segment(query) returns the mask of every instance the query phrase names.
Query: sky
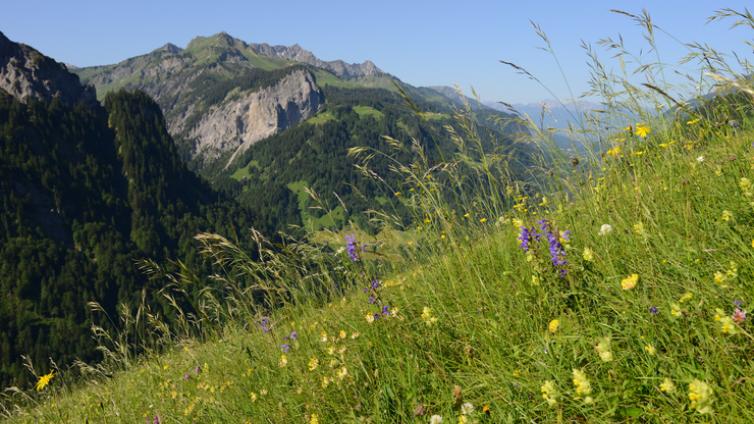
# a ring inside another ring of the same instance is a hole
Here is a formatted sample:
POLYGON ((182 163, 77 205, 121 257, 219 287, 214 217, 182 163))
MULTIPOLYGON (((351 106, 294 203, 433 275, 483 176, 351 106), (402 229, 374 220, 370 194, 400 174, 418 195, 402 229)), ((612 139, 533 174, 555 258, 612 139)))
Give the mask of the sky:
MULTIPOLYGON (((609 12, 612 8, 638 13, 645 7, 657 25, 674 36, 657 35, 663 62, 674 62, 687 52, 681 42, 702 41, 723 51, 735 51, 751 59, 752 51, 743 42, 754 39, 754 31, 742 28, 730 29, 727 23, 706 23, 706 18, 722 6, 742 10, 750 2, 738 0, 725 2, 695 0, 627 1, 534 1, 357 0, 215 1, 169 0, 94 1, 82 0, 4 0, 0 17, 0 30, 13 40, 28 44, 59 61, 79 66, 107 64, 148 52, 169 42, 183 47, 194 37, 224 31, 245 41, 288 45, 297 43, 324 60, 342 59, 348 62, 360 62, 370 59, 382 69, 413 85, 457 85, 468 92, 472 86, 483 100, 513 103, 535 103, 556 96, 567 101, 571 91, 577 96, 587 89, 588 69, 581 45, 582 41, 594 44, 601 38, 622 35, 636 52, 643 46, 640 28, 628 18, 609 12), (540 49, 543 44, 532 29, 530 21, 536 22, 549 35, 571 90, 567 88, 561 73, 550 55, 540 49), (500 64, 501 58, 524 66, 538 77, 552 93, 500 64)), ((609 59, 610 55, 597 47, 603 58, 609 59)))

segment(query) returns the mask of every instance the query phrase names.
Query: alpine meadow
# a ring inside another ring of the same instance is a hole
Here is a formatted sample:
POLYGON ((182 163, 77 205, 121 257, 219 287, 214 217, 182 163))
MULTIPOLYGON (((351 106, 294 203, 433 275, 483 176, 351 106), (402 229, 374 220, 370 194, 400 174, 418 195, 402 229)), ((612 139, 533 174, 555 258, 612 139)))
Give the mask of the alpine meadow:
MULTIPOLYGON (((301 46, 249 42, 225 32, 193 37, 182 47, 168 43, 147 53, 105 65, 71 66, 0 31, 0 386, 0 419, 12 423, 565 423, 646 422, 752 423, 754 416, 754 268, 754 17, 746 7, 687 6, 704 10, 707 21, 666 23, 730 34, 742 44, 716 46, 706 40, 682 40, 651 11, 600 6, 600 16, 623 21, 634 38, 607 35, 575 45, 586 72, 572 80, 573 57, 560 54, 553 32, 533 20, 526 22, 548 64, 542 71, 496 53, 490 38, 484 52, 504 76, 497 85, 533 87, 552 98, 536 106, 489 100, 484 91, 405 81, 371 61, 326 60, 301 46)), ((40 27, 34 38, 55 47, 64 42, 40 27)), ((358 50, 359 35, 339 35, 345 45, 358 50)), ((327 34, 335 30, 320 22, 310 29, 327 34)), ((146 31, 125 43, 156 39, 146 31)), ((429 64, 421 73, 447 75, 429 64)), ((365 5, 339 13, 369 13, 365 5)))

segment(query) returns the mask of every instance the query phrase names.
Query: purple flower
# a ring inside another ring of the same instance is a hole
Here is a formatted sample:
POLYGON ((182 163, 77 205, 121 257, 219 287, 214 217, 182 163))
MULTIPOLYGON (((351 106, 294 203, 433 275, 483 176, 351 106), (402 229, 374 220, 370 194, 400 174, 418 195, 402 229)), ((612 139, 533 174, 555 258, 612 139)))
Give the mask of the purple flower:
POLYGON ((559 237, 554 230, 553 231, 549 222, 543 219, 539 221, 540 227, 543 233, 545 233, 548 241, 548 246, 551 258, 551 261, 554 267, 559 269, 561 277, 565 277, 567 275, 567 271, 565 267, 568 263, 565 257, 566 255, 564 247, 560 242, 559 237))
POLYGON ((738 324, 742 324, 746 319, 746 311, 743 310, 737 307, 734 312, 732 316, 733 321, 737 323, 738 324))
POLYGON ((733 303, 734 305, 739 308, 743 305, 743 301, 738 299, 737 299, 733 301, 733 303))
POLYGON ((186 381, 190 379, 190 374, 188 373, 184 373, 183 378, 184 381, 186 381))
POLYGON ((288 344, 286 343, 281 345, 281 349, 284 353, 288 353, 290 350, 291 346, 288 344))
POLYGON ((159 424, 161 423, 160 419, 158 415, 155 415, 152 421, 152 424, 159 424))
POLYGON ((658 313, 659 311, 657 307, 656 306, 652 306, 650 307, 649 308, 649 312, 653 315, 659 314, 658 313))
POLYGON ((372 290, 376 290, 379 289, 381 283, 380 282, 378 279, 373 279, 371 282, 371 286, 370 286, 372 290))
POLYGON ((358 249, 355 237, 352 235, 346 235, 345 237, 346 243, 346 247, 347 253, 350 259, 354 262, 359 261, 358 249))
POLYGON ((520 234, 518 238, 520 242, 520 246, 524 252, 529 252, 529 244, 532 240, 532 236, 528 227, 522 226, 520 230, 520 234))
POLYGON ((390 314, 389 307, 389 305, 384 305, 382 308, 382 315, 384 315, 386 316, 390 314))
POLYGON ((297 340, 298 336, 297 332, 296 330, 292 330, 289 336, 287 337, 291 340, 297 340))
POLYGON ((375 304, 377 300, 375 296, 374 295, 370 295, 368 299, 368 303, 371 304, 375 304))
POLYGON ((270 319, 266 316, 261 318, 259 324, 261 328, 264 333, 269 333, 270 331, 270 319))
POLYGON ((195 374, 198 375, 202 372, 200 371, 202 371, 200 366, 196 366, 194 369, 195 374))
POLYGON ((374 320, 377 320, 381 317, 379 313, 375 313, 373 314, 374 320))

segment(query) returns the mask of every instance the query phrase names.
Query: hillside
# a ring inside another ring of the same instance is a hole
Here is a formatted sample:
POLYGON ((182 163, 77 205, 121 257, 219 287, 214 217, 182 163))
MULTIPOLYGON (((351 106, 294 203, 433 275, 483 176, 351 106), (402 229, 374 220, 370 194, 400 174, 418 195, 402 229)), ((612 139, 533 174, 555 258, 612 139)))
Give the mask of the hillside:
MULTIPOLYGON (((569 190, 548 197, 519 195, 516 205, 500 217, 469 208, 464 216, 447 214, 445 209, 425 209, 424 237, 397 272, 384 267, 385 259, 359 247, 359 241, 344 240, 345 249, 333 256, 325 255, 315 276, 328 280, 346 268, 355 287, 327 297, 298 297, 294 281, 282 277, 268 281, 291 292, 296 301, 271 313, 260 310, 219 331, 214 340, 201 344, 188 341, 164 355, 147 358, 137 366, 72 391, 63 372, 52 380, 48 400, 16 417, 18 422, 102 420, 109 416, 125 422, 152 419, 156 422, 216 422, 265 419, 277 422, 439 422, 435 414, 450 422, 502 422, 533 421, 598 422, 636 420, 655 422, 749 422, 754 421, 750 354, 754 338, 749 317, 753 250, 751 100, 744 97, 730 106, 722 100, 699 113, 699 118, 658 119, 635 125, 614 136, 600 175, 574 173, 564 182, 569 190)), ((229 266, 227 275, 237 275, 247 263, 218 239, 202 236, 214 258, 229 266)), ((443 186, 417 179, 415 201, 437 199, 443 186)))
POLYGON ((199 256, 191 238, 199 231, 217 231, 237 240, 241 230, 250 227, 250 213, 209 187, 207 183, 189 171, 179 158, 158 106, 143 93, 112 92, 102 107, 94 99, 94 94, 63 66, 30 47, 12 42, 0 34, 0 80, 8 85, 0 85, 0 265, 0 286, 4 294, 0 304, 0 385, 25 384, 32 378, 24 367, 22 354, 34 363, 44 363, 51 357, 67 365, 78 359, 92 361, 100 358, 90 328, 95 322, 87 302, 95 301, 112 320, 102 324, 109 329, 118 328, 118 304, 136 304, 140 299, 160 311, 163 300, 143 297, 141 292, 150 287, 146 276, 138 271, 135 262, 148 257, 157 260, 181 259, 200 273, 208 266, 199 256))

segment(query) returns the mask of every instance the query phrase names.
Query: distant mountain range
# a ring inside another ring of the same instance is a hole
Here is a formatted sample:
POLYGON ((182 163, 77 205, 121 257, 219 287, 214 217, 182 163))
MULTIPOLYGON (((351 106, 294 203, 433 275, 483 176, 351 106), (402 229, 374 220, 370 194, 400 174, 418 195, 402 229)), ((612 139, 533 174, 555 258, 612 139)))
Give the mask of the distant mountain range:
POLYGON ((368 207, 365 194, 374 190, 354 172, 352 159, 347 156, 347 148, 357 145, 380 146, 384 134, 406 142, 413 138, 421 139, 430 149, 447 148, 443 125, 452 123, 451 113, 468 101, 490 138, 496 138, 501 148, 510 147, 511 134, 516 126, 507 126, 511 116, 460 95, 449 87, 414 87, 383 71, 370 61, 359 64, 321 60, 300 46, 274 46, 244 42, 225 33, 195 38, 184 48, 168 44, 149 53, 109 65, 73 69, 83 82, 95 85, 100 100, 109 92, 123 88, 143 90, 157 101, 165 115, 169 131, 176 141, 180 153, 189 166, 254 210, 267 227, 279 229, 290 223, 302 224, 318 221, 310 216, 308 200, 301 190, 306 186, 320 193, 334 206, 344 201, 349 214, 335 213, 323 222, 342 224, 348 217, 368 207), (417 115, 404 98, 406 94, 423 115, 417 115))

